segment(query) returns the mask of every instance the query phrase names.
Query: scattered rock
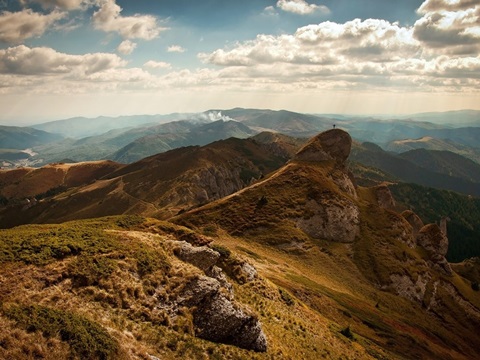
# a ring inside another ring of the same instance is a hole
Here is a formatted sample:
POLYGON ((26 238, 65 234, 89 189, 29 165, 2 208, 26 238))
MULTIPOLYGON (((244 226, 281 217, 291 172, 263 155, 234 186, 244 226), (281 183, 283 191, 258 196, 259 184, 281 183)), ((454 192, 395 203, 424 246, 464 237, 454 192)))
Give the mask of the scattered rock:
POLYGON ((245 281, 245 282, 249 282, 253 281, 256 277, 257 276, 257 272, 255 268, 252 265, 245 261, 246 262, 243 262, 240 268, 241 273, 244 275, 245 281))
POLYGON ((212 266, 212 267, 208 269, 205 271, 206 275, 217 280, 223 288, 225 288, 232 297, 233 300, 233 286, 229 283, 225 274, 221 268, 217 266, 212 266))

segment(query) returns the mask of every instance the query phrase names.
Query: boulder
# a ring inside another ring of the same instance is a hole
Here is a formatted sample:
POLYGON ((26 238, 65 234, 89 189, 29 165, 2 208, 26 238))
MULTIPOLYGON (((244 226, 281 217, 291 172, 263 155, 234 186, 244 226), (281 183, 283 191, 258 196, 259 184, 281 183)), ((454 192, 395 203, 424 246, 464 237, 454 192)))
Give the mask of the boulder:
POLYGON ((194 313, 194 322, 196 335, 204 339, 216 342, 234 345, 243 348, 260 352, 265 352, 267 349, 267 342, 259 321, 254 315, 243 310, 236 304, 227 299, 224 295, 217 293, 214 297, 197 305, 197 309, 194 313))
POLYGON ((213 278, 205 276, 200 276, 187 283, 177 300, 178 304, 194 308, 193 315, 193 320, 196 336, 210 341, 228 344, 240 347, 245 349, 263 352, 267 351, 267 342, 259 321, 257 317, 241 307, 229 298, 220 290, 222 286, 219 281, 213 278))
POLYGON ((430 258, 429 263, 432 268, 449 276, 453 275, 452 269, 445 257, 448 250, 448 238, 437 224, 428 224, 422 228, 417 236, 417 244, 425 249, 428 253, 430 258))
POLYGON ((220 257, 220 254, 212 249, 206 246, 195 247, 185 241, 180 241, 177 246, 174 250, 174 254, 180 259, 193 265, 204 271, 214 266, 220 257))

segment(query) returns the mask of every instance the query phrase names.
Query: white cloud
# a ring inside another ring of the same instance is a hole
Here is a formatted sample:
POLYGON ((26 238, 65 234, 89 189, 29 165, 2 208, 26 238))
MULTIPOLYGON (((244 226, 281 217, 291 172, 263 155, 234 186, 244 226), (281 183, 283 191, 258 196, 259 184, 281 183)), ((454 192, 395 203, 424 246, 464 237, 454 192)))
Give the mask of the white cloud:
POLYGON ((254 66, 260 64, 282 63, 327 65, 352 60, 357 60, 380 62, 394 61, 396 56, 414 56, 420 49, 420 45, 416 40, 412 39, 411 30, 383 20, 370 20, 362 21, 357 19, 343 24, 327 22, 316 25, 309 25, 298 29, 295 34, 275 36, 271 35, 259 35, 255 40, 245 42, 228 51, 221 49, 217 50, 210 54, 199 54, 201 59, 210 63, 222 66, 254 66))
POLYGON ((122 8, 113 0, 100 0, 100 6, 99 10, 95 11, 92 18, 95 28, 107 32, 116 32, 126 39, 138 39, 151 40, 157 37, 163 31, 168 29, 158 26, 156 17, 149 15, 141 15, 137 14, 132 16, 121 16, 122 8))
POLYGON ((70 10, 83 9, 93 4, 94 0, 21 0, 21 3, 24 4, 28 2, 35 2, 41 4, 45 8, 55 8, 55 7, 66 10, 70 10))
POLYGON ((166 69, 171 68, 171 64, 166 62, 162 62, 150 60, 151 61, 147 61, 143 66, 148 68, 157 69, 166 69))
POLYGON ((43 35, 48 28, 53 24, 66 16, 65 12, 54 11, 46 15, 34 12, 30 9, 23 9, 22 11, 16 12, 10 12, 6 11, 0 14, 0 41, 11 43, 20 43, 29 38, 36 37, 43 35))
POLYGON ((128 55, 132 53, 135 49, 137 46, 137 44, 129 40, 125 40, 120 43, 121 44, 117 47, 117 51, 122 54, 124 55, 128 55))
MULTIPOLYGON (((327 89, 376 90, 384 88, 401 90, 413 87, 422 91, 438 91, 447 89, 458 92, 460 84, 473 90, 480 88, 480 57, 461 54, 451 54, 447 56, 443 51, 438 51, 429 43, 417 38, 414 34, 417 27, 405 27, 383 20, 368 19, 364 21, 358 19, 341 24, 329 22, 299 28, 294 34, 272 35, 259 35, 256 39, 239 43, 228 49, 219 49, 207 54, 202 52, 198 57, 205 62, 221 67, 213 81, 217 83, 226 78, 232 83, 274 89, 327 89)), ((452 21, 447 29, 455 26, 456 21, 452 21)), ((469 12, 461 9, 462 13, 469 12)))
POLYGON ((274 6, 267 6, 269 7, 265 7, 262 13, 262 15, 267 16, 277 17, 279 15, 275 9, 274 6))
POLYGON ((433 12, 442 10, 451 11, 455 11, 468 9, 480 4, 478 0, 425 0, 417 11, 417 12, 421 14, 425 14, 429 12, 433 12))
POLYGON ((414 24, 414 34, 415 38, 425 43, 427 47, 435 49, 436 52, 440 52, 454 54, 468 54, 472 55, 480 53, 480 2, 468 0, 426 0, 418 10, 423 16, 414 24))
POLYGON ((284 11, 302 15, 312 14, 316 12, 320 12, 326 14, 331 13, 327 6, 322 5, 310 4, 303 0, 279 0, 276 4, 278 8, 282 9, 284 11))
POLYGON ((167 52, 174 52, 179 53, 183 53, 187 50, 182 47, 178 45, 172 45, 167 48, 167 52))
POLYGON ((72 55, 58 52, 53 49, 44 47, 30 48, 24 45, 18 46, 0 50, 0 73, 14 75, 29 75, 33 76, 66 75, 79 78, 111 69, 120 68, 125 66, 126 62, 116 55, 107 53, 100 53, 80 55, 72 55))

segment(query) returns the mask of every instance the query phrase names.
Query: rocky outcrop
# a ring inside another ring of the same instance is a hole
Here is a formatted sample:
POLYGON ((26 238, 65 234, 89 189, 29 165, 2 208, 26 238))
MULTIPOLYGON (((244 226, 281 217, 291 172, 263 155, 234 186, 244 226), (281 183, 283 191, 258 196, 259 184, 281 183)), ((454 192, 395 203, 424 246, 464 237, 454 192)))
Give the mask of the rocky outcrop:
POLYGON ((416 237, 422 228, 423 228, 424 224, 420 217, 410 210, 406 210, 401 214, 408 222, 412 227, 412 229, 414 237, 416 237))
POLYGON ((417 236, 417 245, 423 247, 427 251, 432 267, 442 272, 447 275, 452 275, 453 273, 450 265, 445 258, 448 250, 448 239, 437 224, 427 224, 419 232, 417 236))
POLYGON ((188 296, 188 306, 196 306, 193 315, 196 335, 207 340, 234 345, 243 348, 263 352, 267 351, 267 343, 265 335, 257 318, 252 314, 240 308, 238 304, 228 299, 220 290, 220 283, 215 279, 204 276, 196 279, 186 286, 185 291, 188 296))
POLYGON ((384 185, 380 185, 373 188, 375 193, 378 205, 383 208, 390 210, 395 210, 396 204, 394 199, 388 186, 384 185))
MULTIPOLYGON (((174 242, 174 254, 180 259, 191 264, 204 271, 205 275, 195 277, 186 284, 175 299, 171 299, 169 304, 163 307, 171 312, 184 306, 193 309, 193 322, 196 336, 211 341, 234 345, 246 349, 262 352, 267 351, 267 341, 257 317, 233 300, 233 288, 221 268, 215 265, 221 257, 220 253, 206 246, 195 247, 184 241, 174 242)), ((257 276, 256 269, 246 262, 242 262, 241 271, 245 274, 245 278, 251 281, 257 276)))
POLYGON ((180 259, 193 265, 204 271, 214 266, 220 257, 219 253, 206 246, 195 247, 188 243, 184 241, 183 242, 179 242, 178 247, 174 249, 174 254, 180 259))
POLYGON ((303 231, 310 236, 317 239, 322 239, 345 243, 350 243, 354 241, 359 232, 360 214, 358 207, 352 202, 346 199, 342 199, 342 202, 335 203, 331 203, 323 201, 317 201, 312 199, 304 206, 307 213, 312 214, 308 218, 304 217, 297 220, 297 226, 303 231))
POLYGON ((298 151, 294 159, 302 161, 319 161, 334 160, 338 163, 344 163, 349 156, 352 144, 352 140, 349 134, 343 130, 333 129, 321 133, 313 138, 303 147, 298 151))
POLYGON ((447 252, 448 248, 448 239, 443 233, 438 225, 434 224, 428 224, 423 227, 419 232, 417 239, 417 244, 425 249, 431 255, 440 255, 445 256, 447 252))
POLYGON ((360 212, 357 205, 350 198, 357 199, 356 187, 346 165, 346 161, 350 153, 352 142, 350 135, 345 130, 333 129, 321 133, 313 138, 297 152, 293 160, 313 162, 334 161, 335 165, 329 172, 327 176, 333 181, 338 188, 337 192, 325 192, 314 188, 308 196, 308 200, 303 209, 304 216, 296 220, 297 227, 313 238, 348 243, 352 243, 359 232, 360 212))

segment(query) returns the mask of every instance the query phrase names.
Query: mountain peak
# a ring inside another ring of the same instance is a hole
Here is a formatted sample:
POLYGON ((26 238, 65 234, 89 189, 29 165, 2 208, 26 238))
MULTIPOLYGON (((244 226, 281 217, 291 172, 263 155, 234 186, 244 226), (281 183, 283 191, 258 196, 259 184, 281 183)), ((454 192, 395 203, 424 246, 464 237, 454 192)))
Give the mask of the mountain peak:
POLYGON ((338 163, 344 163, 349 156, 352 144, 352 139, 347 132, 339 129, 332 129, 323 132, 314 137, 304 146, 298 151, 294 159, 304 161, 319 161, 334 160, 338 163))

